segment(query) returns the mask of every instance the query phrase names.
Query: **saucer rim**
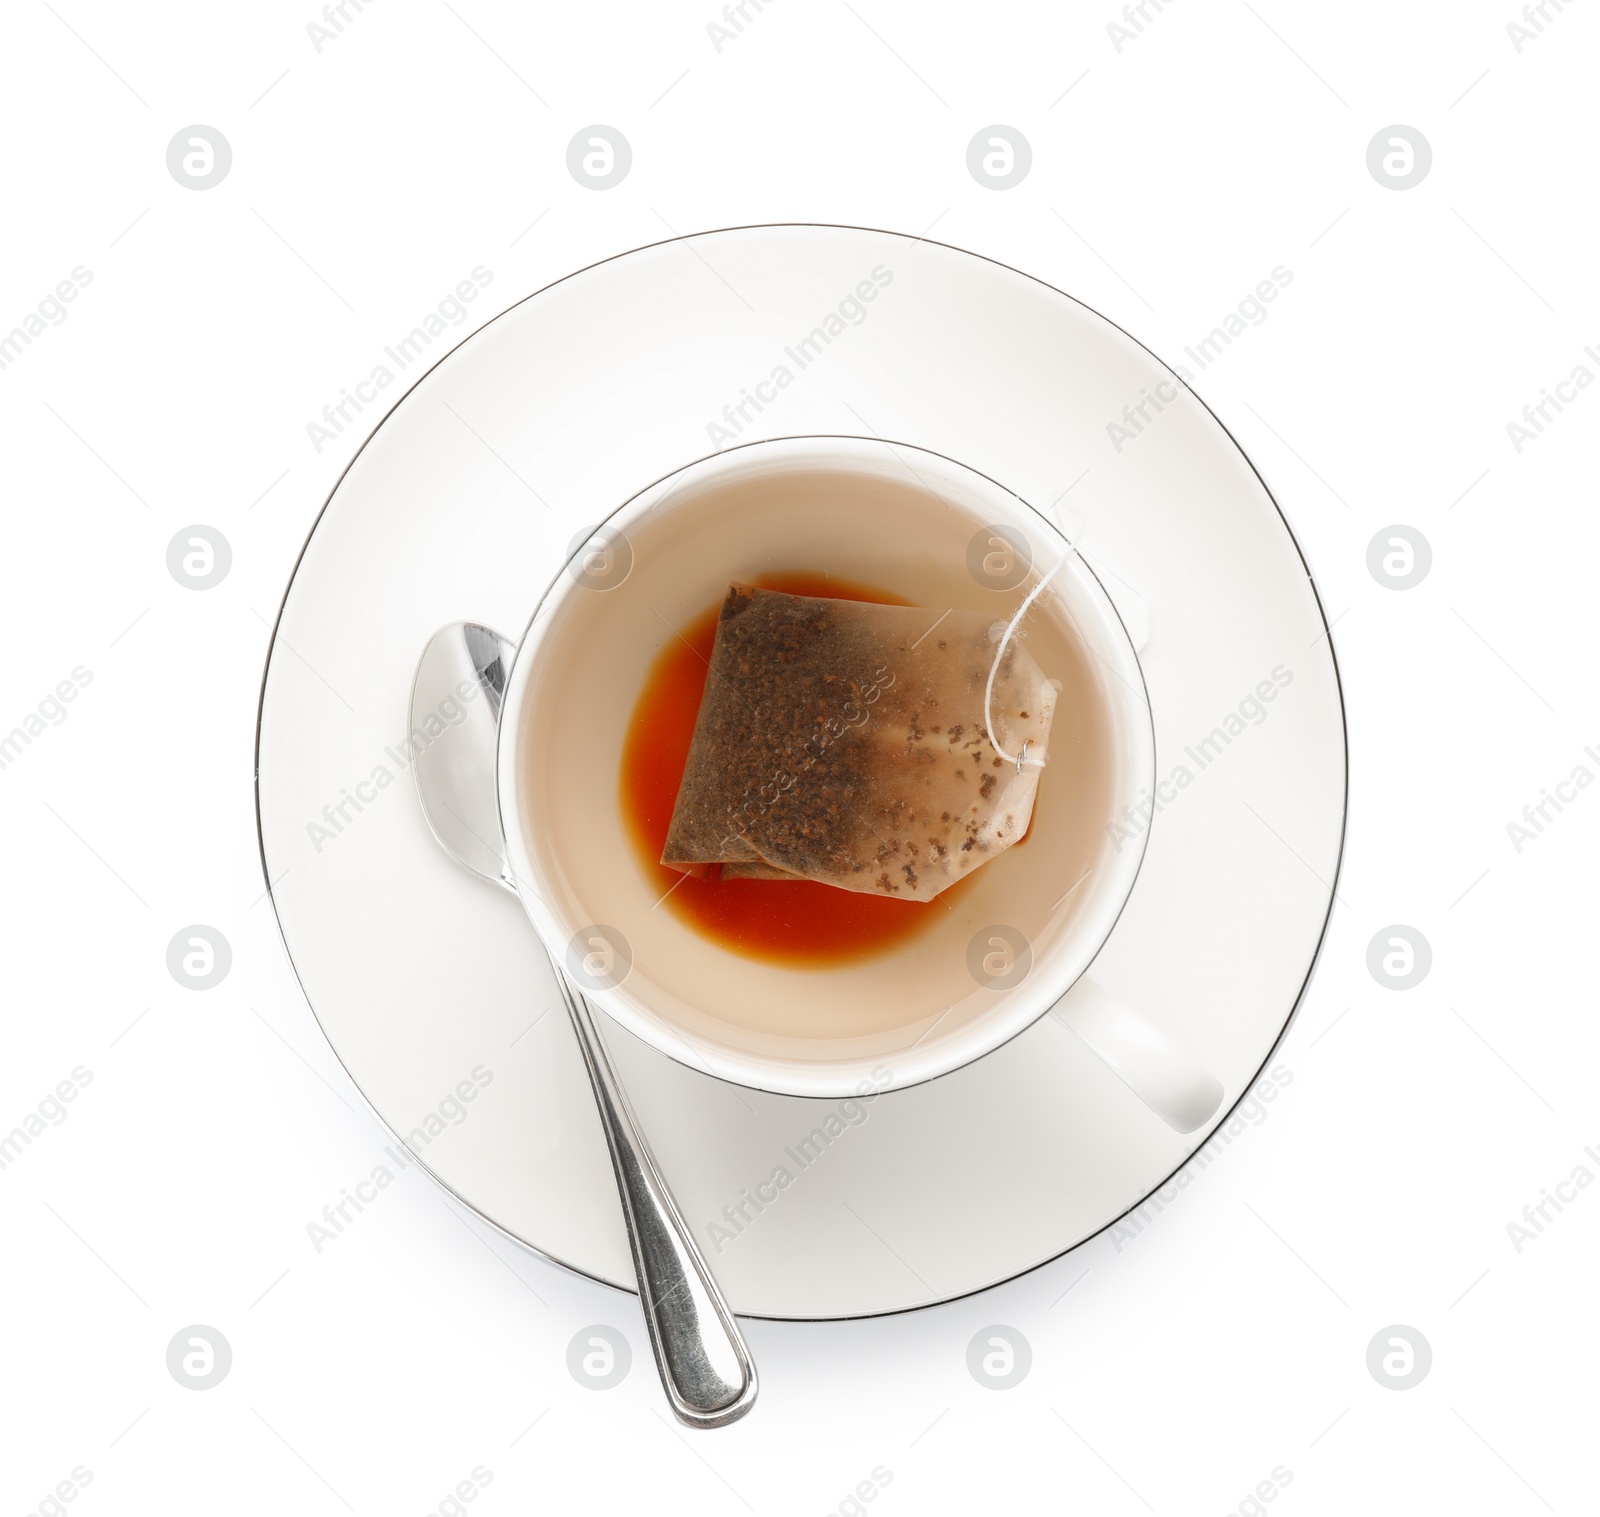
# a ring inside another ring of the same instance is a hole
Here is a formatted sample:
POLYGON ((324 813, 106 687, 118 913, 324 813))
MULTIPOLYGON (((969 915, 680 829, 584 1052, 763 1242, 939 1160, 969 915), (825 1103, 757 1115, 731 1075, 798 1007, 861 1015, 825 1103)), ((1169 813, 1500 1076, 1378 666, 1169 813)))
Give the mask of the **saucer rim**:
MULTIPOLYGON (((1307 969, 1279 1031, 1235 1102, 1210 1126, 1211 1135, 1227 1124, 1272 1062, 1299 1015, 1325 950, 1348 843, 1351 782, 1349 728, 1343 677, 1336 642, 1323 597, 1299 539, 1271 488, 1238 437, 1202 395, 1144 342, 1088 302, 995 257, 922 235, 851 223, 786 221, 735 224, 657 239, 584 264, 524 295, 473 330, 416 376, 370 428, 339 473, 310 524, 285 581, 263 658, 256 714, 252 783, 257 850, 265 892, 288 967, 321 1035, 352 1086, 386 1133, 456 1202, 520 1248, 559 1267, 629 1297, 638 1297, 638 1287, 615 1283, 519 1237, 461 1195, 409 1146, 368 1097, 329 1035, 301 977, 287 939, 267 861, 261 797, 261 754, 267 687, 288 601, 314 537, 346 478, 376 436, 416 389, 470 340, 528 302, 606 264, 663 247, 740 232, 810 230, 858 232, 932 246, 994 266, 1056 295, 1114 328, 1187 391, 1228 439, 1277 515, 1309 586, 1327 644, 1338 708, 1342 769, 1338 842, 1322 920, 1307 969)), ((893 1317, 937 1309, 1010 1283, 1083 1249, 1115 1228, 1183 1173, 1205 1147, 1204 1141, 1122 1212, 1067 1247, 981 1285, 916 1304, 866 1312, 812 1315, 736 1312, 735 1316, 758 1321, 813 1323, 893 1317)), ((982 1059, 946 1072, 954 1075, 982 1059)))

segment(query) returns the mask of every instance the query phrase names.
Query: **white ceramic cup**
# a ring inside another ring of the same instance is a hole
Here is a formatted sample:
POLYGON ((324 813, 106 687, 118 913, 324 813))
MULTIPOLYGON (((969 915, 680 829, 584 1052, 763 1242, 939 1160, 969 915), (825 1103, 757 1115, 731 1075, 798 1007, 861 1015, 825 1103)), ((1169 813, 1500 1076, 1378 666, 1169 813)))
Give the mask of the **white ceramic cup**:
MULTIPOLYGON (((1094 573, 1054 526, 1007 489, 955 461, 907 445, 850 437, 797 437, 736 447, 689 465, 643 490, 581 541, 540 602, 511 667, 500 727, 496 786, 510 865, 525 908, 545 944, 594 1004, 662 1053, 728 1081, 785 1094, 833 1098, 912 1085, 955 1069, 1002 1045, 1058 1002, 1092 963, 1133 889, 1144 845, 1115 845, 1110 824, 1154 785, 1153 728, 1137 656, 1115 608, 1094 573), (832 968, 786 968, 744 957, 714 943, 676 916, 627 833, 618 799, 623 738, 652 661, 679 628, 722 599, 730 582, 783 571, 821 572, 885 588, 919 604, 987 609, 1007 622, 1041 574, 1051 579, 1023 626, 1032 654, 1063 688, 1029 838, 981 867, 917 937, 874 956, 832 968)), ((1098 1053, 1127 1079, 1184 1084, 1185 1070, 1102 996, 1098 1053)))

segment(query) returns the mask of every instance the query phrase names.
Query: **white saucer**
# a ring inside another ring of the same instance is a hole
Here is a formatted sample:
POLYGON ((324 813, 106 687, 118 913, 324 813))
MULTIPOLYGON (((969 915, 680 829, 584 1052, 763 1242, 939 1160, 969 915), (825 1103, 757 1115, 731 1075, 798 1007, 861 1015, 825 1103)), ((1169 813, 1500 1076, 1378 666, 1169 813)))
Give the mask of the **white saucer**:
MULTIPOLYGON (((1323 937, 1342 846, 1346 787, 1344 719, 1330 637, 1303 559, 1265 487, 1224 428, 1148 351, 1081 303, 1003 266, 935 243, 855 228, 783 226, 736 229, 654 245, 582 271, 515 306, 446 357, 398 403, 351 464, 317 522, 284 601, 263 685, 257 777, 262 856, 288 951, 320 1025, 377 1114, 457 1196, 528 1247, 589 1276, 631 1288, 631 1267, 610 1168, 586 1079, 545 958, 518 903, 451 864, 427 830, 403 759, 408 695, 421 647, 441 624, 471 618, 518 636, 576 536, 653 480, 731 441, 816 432, 896 438, 962 460, 1058 518, 1098 572, 1137 639, 1155 717, 1158 775, 1191 774, 1155 814, 1143 870, 1093 974, 1218 1076, 1226 1091, 1217 1126, 1266 1063, 1302 994, 1323 937), (832 337, 800 368, 798 346, 817 327, 832 337), (871 305, 851 299, 877 269, 871 305), (793 382, 758 390, 782 366, 793 382), (1137 432, 1122 414, 1145 403, 1137 432)), ((699 1074, 609 1027, 614 1055, 646 1133, 736 1312, 783 1318, 838 1318, 922 1307, 992 1285, 1071 1249, 1141 1202, 1211 1134, 1170 1131, 1052 1013, 978 1064, 861 1106, 754 1093, 699 1074)))

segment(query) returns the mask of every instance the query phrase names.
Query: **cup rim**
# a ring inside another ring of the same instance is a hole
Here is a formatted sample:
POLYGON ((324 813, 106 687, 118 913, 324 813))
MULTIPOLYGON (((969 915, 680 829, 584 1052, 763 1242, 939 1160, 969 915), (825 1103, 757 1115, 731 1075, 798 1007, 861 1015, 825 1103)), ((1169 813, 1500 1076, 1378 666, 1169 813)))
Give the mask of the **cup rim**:
MULTIPOLYGON (((968 1066, 1000 1049, 1046 1014, 1087 974, 1121 919, 1142 869, 1151 829, 1142 829, 1104 908, 1048 983, 1031 974, 967 1024, 967 1037, 936 1041, 924 1056, 908 1059, 902 1054, 809 1062, 715 1045, 657 1011, 643 998, 620 993, 623 985, 581 990, 586 999, 658 1052, 690 1068, 742 1087, 773 1094, 829 1099, 860 1098, 919 1085, 968 1066)), ((753 439, 714 450, 664 473, 635 491, 577 540, 542 592, 520 636, 507 678, 496 746, 496 795, 511 883, 558 974, 563 974, 570 930, 535 887, 538 877, 521 827, 525 817, 516 759, 531 678, 556 608, 580 585, 566 572, 576 553, 602 528, 627 515, 646 516, 660 504, 659 498, 638 511, 639 502, 736 455, 788 445, 798 452, 797 466, 805 466, 804 449, 817 449, 813 462, 822 469, 830 462, 822 451, 831 444, 865 457, 869 449, 902 450, 932 458, 980 480, 1065 545, 1096 596, 1125 674, 1132 674, 1142 713, 1130 789, 1153 789, 1155 773, 1154 718, 1142 665, 1121 613, 1096 572, 1071 539, 1027 499, 972 465, 919 444, 851 433, 800 433, 753 439)))

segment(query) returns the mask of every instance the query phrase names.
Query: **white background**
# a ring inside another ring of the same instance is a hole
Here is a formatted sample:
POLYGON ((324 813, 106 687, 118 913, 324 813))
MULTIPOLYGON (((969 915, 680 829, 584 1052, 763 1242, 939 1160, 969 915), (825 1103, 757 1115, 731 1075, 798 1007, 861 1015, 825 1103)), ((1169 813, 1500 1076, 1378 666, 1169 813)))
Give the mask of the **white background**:
POLYGON ((34 1511, 65 1480, 81 1513, 560 1511, 851 1513, 850 1492, 879 1469, 872 1512, 956 1513, 1012 1505, 1104 1513, 1253 1513, 1267 1480, 1275 1513, 1592 1511, 1600 1188, 1585 1189, 1518 1251, 1506 1227, 1579 1165, 1600 1178, 1593 988, 1595 789, 1517 850, 1506 827, 1600 745, 1593 676, 1594 390, 1517 452, 1506 426, 1600 344, 1593 284, 1596 12, 1568 4, 1517 50, 1511 2, 1311 7, 1280 0, 1171 0, 1117 50, 1113 8, 773 0, 718 51, 710 2, 544 9, 477 0, 374 0, 317 51, 311 5, 15 3, 5 13, 0 334, 81 265, 93 280, 0 374, 5 546, 0 734, 21 723, 79 665, 93 680, 0 774, 6 957, 0 1135, 81 1065, 93 1080, 2 1170, 0 1491, 12 1512, 34 1511), (755 1414, 732 1430, 691 1436, 665 1416, 636 1302, 520 1252, 410 1170, 338 1248, 314 1252, 305 1225, 376 1161, 384 1136, 319 1035, 288 968, 259 875, 250 784, 255 711, 269 628, 304 536, 365 429, 315 451, 305 425, 478 264, 494 276, 458 335, 580 265, 681 231, 777 220, 841 221, 929 235, 1002 260, 1083 298, 1175 363, 1278 264, 1294 282, 1195 384, 1264 472, 1322 586, 1347 689, 1353 792, 1344 877, 1320 969, 1281 1056, 1294 1078, 1264 1121, 1133 1240, 1107 1238, 986 1295, 900 1318, 832 1325, 749 1324, 765 1387, 755 1414), (168 940, 191 922, 219 928, 235 957, 215 990, 180 988, 165 967, 168 940), (592 122, 620 129, 634 149, 628 178, 598 193, 567 173, 566 143, 592 122), (579 1386, 565 1367, 568 1341, 597 1322, 631 1340, 634 1370, 612 1391, 579 1386), (1366 969, 1368 941, 1395 922, 1427 936, 1434 965, 1415 990, 1384 989, 1366 969), (965 167, 972 135, 999 122, 1029 138, 1034 165, 1015 189, 982 188, 965 167), (167 542, 195 522, 226 536, 234 563, 218 588, 195 593, 167 572, 167 542), (225 134, 234 164, 218 187, 196 193, 167 172, 167 142, 194 122, 225 134), (1367 171, 1368 141, 1395 122, 1427 136, 1434 165, 1420 186, 1395 192, 1367 171), (190 1323, 225 1335, 234 1364, 214 1390, 182 1387, 165 1368, 168 1341, 190 1323), (1434 565, 1420 586, 1396 592, 1368 573, 1368 542, 1394 522, 1426 535, 1434 565), (1014 1390, 985 1389, 966 1370, 968 1342, 993 1323, 1028 1339, 1033 1368, 1014 1390), (1428 1378, 1399 1392, 1368 1373, 1367 1344, 1394 1323, 1432 1344, 1428 1378), (480 1465, 470 1507, 445 1500, 480 1465))

